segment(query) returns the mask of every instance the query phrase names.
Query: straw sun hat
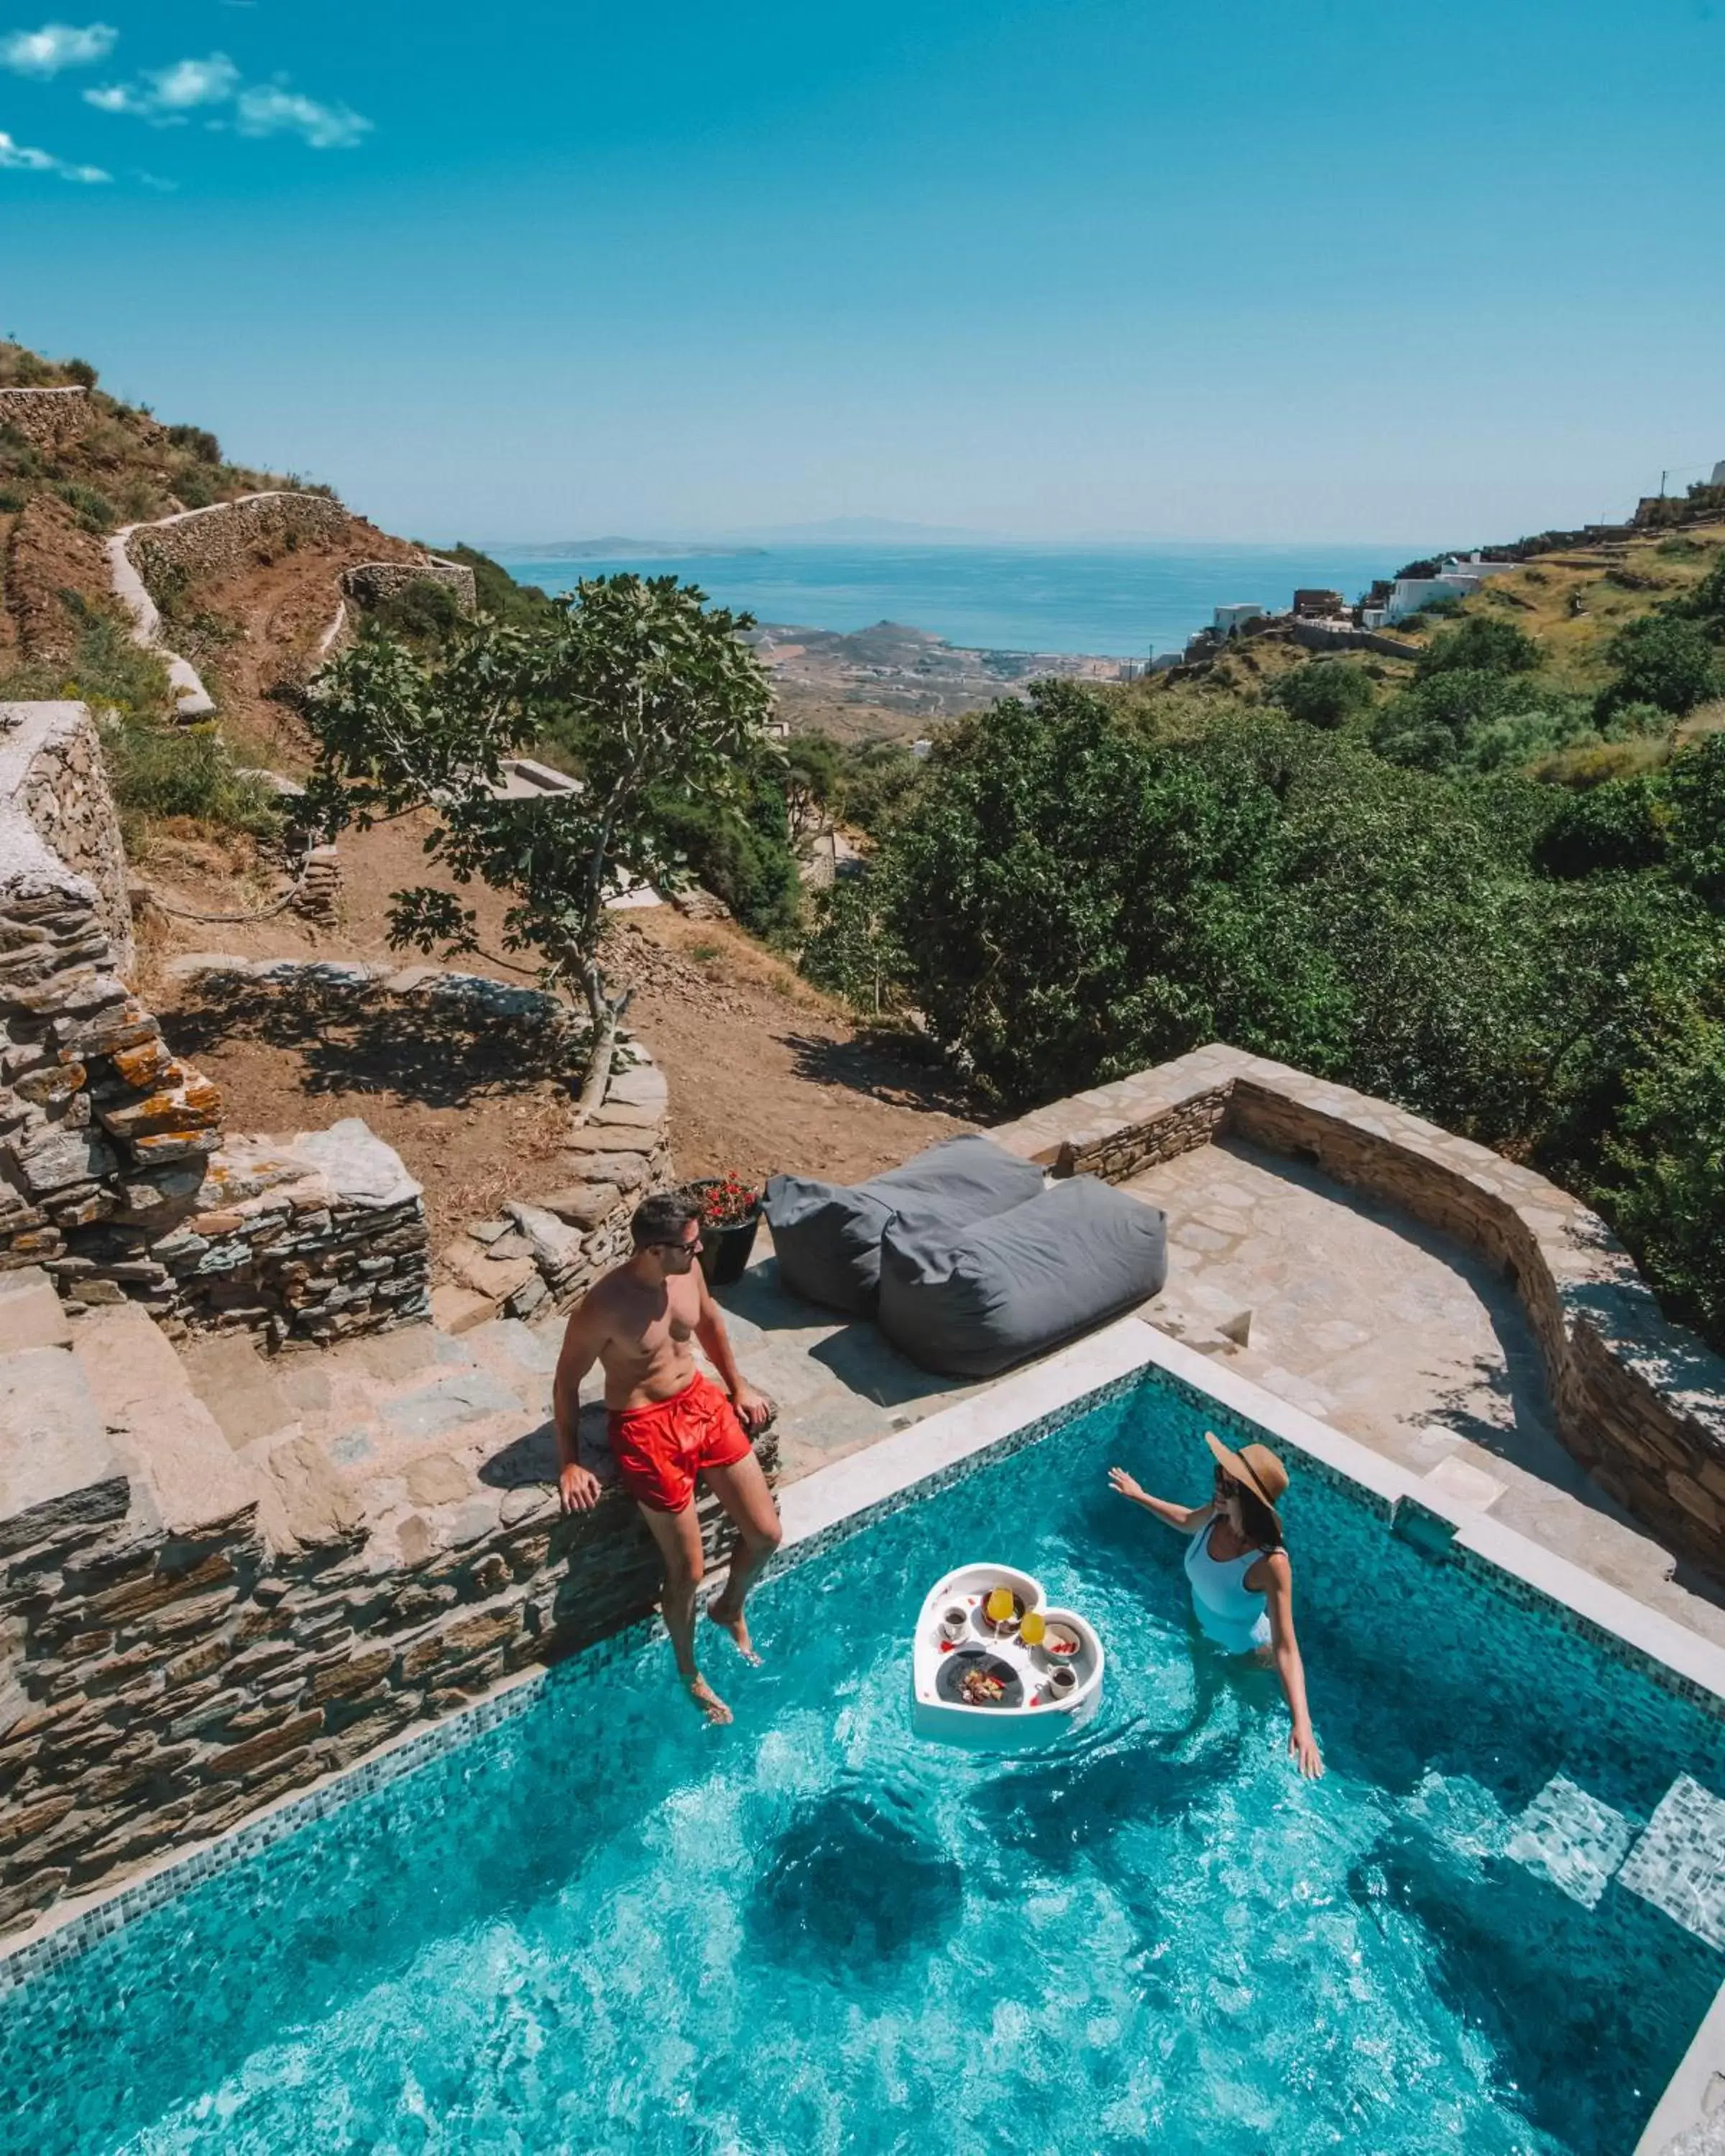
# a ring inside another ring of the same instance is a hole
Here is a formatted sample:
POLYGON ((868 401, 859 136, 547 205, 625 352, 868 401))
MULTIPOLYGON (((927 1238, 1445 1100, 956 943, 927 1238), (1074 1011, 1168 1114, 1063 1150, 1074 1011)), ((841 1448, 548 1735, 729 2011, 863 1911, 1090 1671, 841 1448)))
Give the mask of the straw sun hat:
POLYGON ((1275 1507, 1289 1485, 1288 1473, 1278 1456, 1267 1446, 1255 1443, 1248 1444, 1237 1452, 1228 1448, 1211 1432, 1205 1432, 1205 1440, 1219 1464, 1230 1476, 1256 1496, 1270 1512, 1280 1532, 1282 1525, 1275 1507))

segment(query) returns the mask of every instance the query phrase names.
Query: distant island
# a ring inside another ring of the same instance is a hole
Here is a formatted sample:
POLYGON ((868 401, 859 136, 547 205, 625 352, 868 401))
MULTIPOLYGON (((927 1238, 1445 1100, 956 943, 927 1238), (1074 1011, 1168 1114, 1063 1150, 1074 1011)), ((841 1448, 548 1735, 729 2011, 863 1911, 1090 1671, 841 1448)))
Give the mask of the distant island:
POLYGON ((495 544, 487 550, 494 560, 532 562, 572 560, 664 559, 752 557, 764 556, 768 550, 757 545, 690 542, 608 536, 597 538, 526 543, 495 544))

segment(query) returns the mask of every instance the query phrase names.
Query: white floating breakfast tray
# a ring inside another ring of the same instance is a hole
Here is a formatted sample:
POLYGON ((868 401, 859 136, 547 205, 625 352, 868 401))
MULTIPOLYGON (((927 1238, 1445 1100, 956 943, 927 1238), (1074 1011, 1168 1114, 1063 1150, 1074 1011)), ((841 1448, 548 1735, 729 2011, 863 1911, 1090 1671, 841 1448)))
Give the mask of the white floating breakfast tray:
POLYGON ((1089 1719, 1100 1699, 1105 1660, 1102 1646, 1091 1625, 1071 1611, 1047 1606, 1041 1585, 1034 1578, 1009 1565, 983 1563, 961 1566, 942 1578, 927 1596, 917 1620, 911 1659, 915 1728, 924 1736, 982 1748, 1011 1748, 1047 1743, 1089 1719), (1016 1598, 1014 1614, 998 1628, 987 1616, 985 1605, 993 1589, 1004 1587, 1016 1598), (1043 1644, 1027 1646, 1018 1635, 1023 1616, 1040 1612, 1047 1631, 1043 1644), (985 1692, 999 1685, 999 1699, 965 1698, 963 1691, 985 1692), (1070 1689, 1056 1671, 1072 1671, 1070 1689))

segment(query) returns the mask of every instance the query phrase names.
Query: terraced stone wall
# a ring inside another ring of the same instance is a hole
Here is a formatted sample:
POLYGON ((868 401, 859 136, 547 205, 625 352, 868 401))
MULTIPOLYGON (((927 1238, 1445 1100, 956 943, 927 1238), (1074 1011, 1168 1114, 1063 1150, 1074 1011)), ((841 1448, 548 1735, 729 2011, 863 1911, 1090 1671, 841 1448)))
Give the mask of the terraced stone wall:
POLYGON ((476 581, 471 567, 429 555, 419 562, 367 562, 357 564, 344 572, 341 580, 343 594, 360 608, 375 607, 381 600, 418 583, 430 583, 442 585, 451 590, 462 610, 470 615, 477 611, 476 581))
POLYGON ((1541 1348, 1562 1438, 1574 1456, 1671 1549, 1725 1580, 1725 1361, 1661 1316, 1651 1291, 1599 1217, 1547 1179, 1399 1108, 1276 1063, 1219 1045, 1050 1106, 992 1133, 999 1142, 1063 1173, 1086 1173, 1122 1182, 1151 1164, 1228 1134, 1312 1162, 1330 1175, 1402 1206, 1409 1214, 1478 1250, 1513 1281, 1541 1348))
POLYGON ((157 1019, 125 984, 131 950, 123 854, 94 722, 81 703, 0 706, 0 1268, 41 1265, 68 1301, 90 1306, 136 1301, 174 1329, 239 1327, 319 1340, 427 1313, 429 1245, 421 1195, 393 1153, 357 1123, 282 1141, 237 1141, 223 1153, 220 1090, 167 1048, 157 1019))
POLYGON ((87 392, 81 387, 0 388, 0 429, 18 435, 35 447, 52 449, 77 438, 88 425, 92 410, 87 392))
POLYGON ((181 579, 228 576, 254 562, 259 549, 285 548, 305 536, 338 541, 347 532, 349 514, 337 500, 311 493, 272 491, 244 496, 134 529, 125 540, 130 560, 153 597, 158 598, 181 579))

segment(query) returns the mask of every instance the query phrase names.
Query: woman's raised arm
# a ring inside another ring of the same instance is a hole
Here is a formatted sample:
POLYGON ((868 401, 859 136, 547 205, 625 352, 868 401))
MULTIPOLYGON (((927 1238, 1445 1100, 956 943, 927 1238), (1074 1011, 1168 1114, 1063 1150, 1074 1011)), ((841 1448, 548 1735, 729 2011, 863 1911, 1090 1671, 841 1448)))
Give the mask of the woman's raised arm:
POLYGON ((1110 1486, 1119 1495, 1153 1512, 1169 1525, 1189 1535, 1195 1533, 1214 1517, 1216 1509, 1213 1502, 1199 1507, 1189 1507, 1151 1496, 1124 1470, 1117 1466, 1109 1470, 1110 1486))

